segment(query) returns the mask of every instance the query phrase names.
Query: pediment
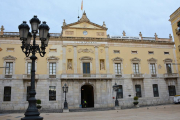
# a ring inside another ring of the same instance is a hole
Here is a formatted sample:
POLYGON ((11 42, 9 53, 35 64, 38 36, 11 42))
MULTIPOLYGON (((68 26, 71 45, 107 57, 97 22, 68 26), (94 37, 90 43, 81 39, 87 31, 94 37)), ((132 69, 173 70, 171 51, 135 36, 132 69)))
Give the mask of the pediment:
POLYGON ((151 58, 147 60, 149 63, 156 63, 157 61, 157 59, 153 58, 151 58))
POLYGON ((46 59, 48 60, 59 60, 59 58, 55 56, 51 56, 46 59))
POLYGON ((174 61, 170 58, 167 58, 163 60, 165 63, 170 62, 170 63, 174 61))
POLYGON ((13 56, 9 55, 2 58, 5 60, 16 60, 17 58, 13 56))
POLYGON ((90 62, 94 59, 93 58, 88 56, 86 56, 79 58, 80 60, 80 61, 84 62, 82 61, 86 62, 84 61, 90 62))
POLYGON ((122 58, 118 57, 111 59, 115 62, 122 62, 124 60, 122 58))
POLYGON ((90 22, 91 21, 88 22, 84 21, 86 22, 82 21, 84 22, 79 21, 71 24, 68 24, 62 27, 62 28, 66 29, 70 28, 69 29, 73 28, 80 29, 96 29, 103 30, 107 30, 107 28, 97 24, 90 22))
POLYGON ((135 57, 131 59, 131 62, 140 62, 142 60, 136 57, 135 57))

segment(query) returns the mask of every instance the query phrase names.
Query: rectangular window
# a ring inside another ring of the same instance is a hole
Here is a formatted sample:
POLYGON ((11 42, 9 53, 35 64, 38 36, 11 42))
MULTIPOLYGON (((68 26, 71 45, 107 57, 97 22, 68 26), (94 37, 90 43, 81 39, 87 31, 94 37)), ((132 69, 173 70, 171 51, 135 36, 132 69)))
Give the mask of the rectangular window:
POLYGON ((13 62, 6 62, 6 66, 7 68, 5 70, 5 74, 8 75, 12 75, 13 69, 13 62))
POLYGON ((134 74, 139 74, 139 64, 137 63, 133 63, 133 70, 134 74))
POLYGON ((14 48, 7 48, 7 52, 14 52, 14 48))
POLYGON ((148 54, 154 54, 154 51, 148 51, 148 54))
POLYGON ((32 66, 31 62, 28 62, 27 65, 27 74, 30 75, 31 73, 31 64, 32 66))
POLYGON ((56 63, 49 63, 49 74, 52 75, 56 75, 56 63))
POLYGON ((57 51, 56 47, 55 49, 49 49, 49 52, 57 52, 57 51))
POLYGON ((158 86, 157 84, 153 84, 153 89, 154 97, 159 97, 158 86))
POLYGON ((138 97, 142 97, 141 92, 141 85, 135 85, 136 95, 138 97))
POLYGON ((4 87, 4 100, 2 101, 11 101, 11 87, 4 87))
POLYGON ((151 74, 156 74, 156 70, 155 63, 150 63, 150 68, 151 74))
POLYGON ((176 91, 175 86, 168 86, 169 94, 169 96, 175 96, 176 95, 176 91))
POLYGON ((49 101, 53 101, 56 100, 56 86, 49 86, 49 101))
POLYGON ((166 69, 168 74, 172 74, 171 64, 169 63, 167 64, 166 65, 166 69))
POLYGON ((114 50, 115 55, 116 54, 120 54, 120 51, 118 50, 114 50))
POLYGON ((164 52, 165 55, 169 55, 169 52, 164 52))
POLYGON ((115 74, 121 74, 121 63, 115 63, 115 74))
POLYGON ((30 97, 29 93, 31 88, 31 86, 27 86, 27 93, 26 98, 27 102, 30 97))
POLYGON ((118 99, 123 98, 123 89, 122 85, 119 85, 119 89, 117 91, 117 97, 118 99))
POLYGON ((131 51, 132 54, 137 54, 137 51, 131 51))

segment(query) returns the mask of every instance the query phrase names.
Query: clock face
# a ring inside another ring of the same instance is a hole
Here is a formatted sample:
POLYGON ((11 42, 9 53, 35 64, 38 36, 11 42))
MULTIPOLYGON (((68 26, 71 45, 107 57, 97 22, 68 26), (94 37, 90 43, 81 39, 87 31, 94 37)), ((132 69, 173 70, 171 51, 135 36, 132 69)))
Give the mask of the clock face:
POLYGON ((87 31, 83 31, 83 34, 86 35, 88 34, 87 31))

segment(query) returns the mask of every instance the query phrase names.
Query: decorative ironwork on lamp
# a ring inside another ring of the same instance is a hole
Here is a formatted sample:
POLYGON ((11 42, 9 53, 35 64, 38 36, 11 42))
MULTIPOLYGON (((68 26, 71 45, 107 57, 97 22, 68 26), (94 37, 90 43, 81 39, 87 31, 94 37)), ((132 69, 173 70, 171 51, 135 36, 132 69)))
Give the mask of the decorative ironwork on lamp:
POLYGON ((42 22, 36 17, 38 16, 34 16, 30 21, 31 25, 32 33, 29 32, 30 28, 26 22, 27 21, 23 21, 23 23, 19 25, 19 29, 20 39, 22 42, 21 50, 25 53, 26 57, 29 57, 30 53, 32 53, 32 56, 29 58, 32 60, 31 77, 31 88, 29 93, 30 97, 28 100, 29 104, 29 105, 25 113, 25 117, 20 119, 23 120, 43 120, 43 118, 39 116, 40 114, 36 106, 36 101, 35 94, 36 96, 35 85, 35 60, 38 58, 34 55, 37 53, 39 53, 41 57, 44 57, 46 53, 45 50, 48 45, 49 37, 50 39, 49 29, 50 29, 48 25, 44 22, 40 25, 38 25, 42 22), (38 44, 37 45, 35 40, 36 36, 37 32, 38 34, 38 28, 39 30, 39 37, 41 41, 41 46, 40 48, 38 44), (33 42, 31 45, 31 39, 33 35, 33 42))

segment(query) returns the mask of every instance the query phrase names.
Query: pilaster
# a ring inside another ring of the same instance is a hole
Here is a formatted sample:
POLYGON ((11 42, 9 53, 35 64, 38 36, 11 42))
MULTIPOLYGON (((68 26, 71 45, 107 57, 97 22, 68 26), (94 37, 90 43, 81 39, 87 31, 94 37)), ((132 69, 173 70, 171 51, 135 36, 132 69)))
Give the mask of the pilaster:
POLYGON ((96 74, 99 74, 99 64, 98 51, 98 46, 94 46, 95 50, 95 56, 96 60, 95 58, 96 66, 96 74))
POLYGON ((77 46, 76 45, 72 46, 74 47, 74 61, 73 59, 74 63, 74 73, 77 73, 77 46))
POLYGON ((63 71, 61 72, 66 73, 66 47, 68 46, 64 45, 62 46, 63 52, 63 57, 62 61, 63 65, 62 63, 62 69, 63 71))
POLYGON ((105 50, 106 60, 106 68, 107 74, 110 73, 109 68, 109 50, 108 52, 109 48, 108 46, 105 46, 105 50))

